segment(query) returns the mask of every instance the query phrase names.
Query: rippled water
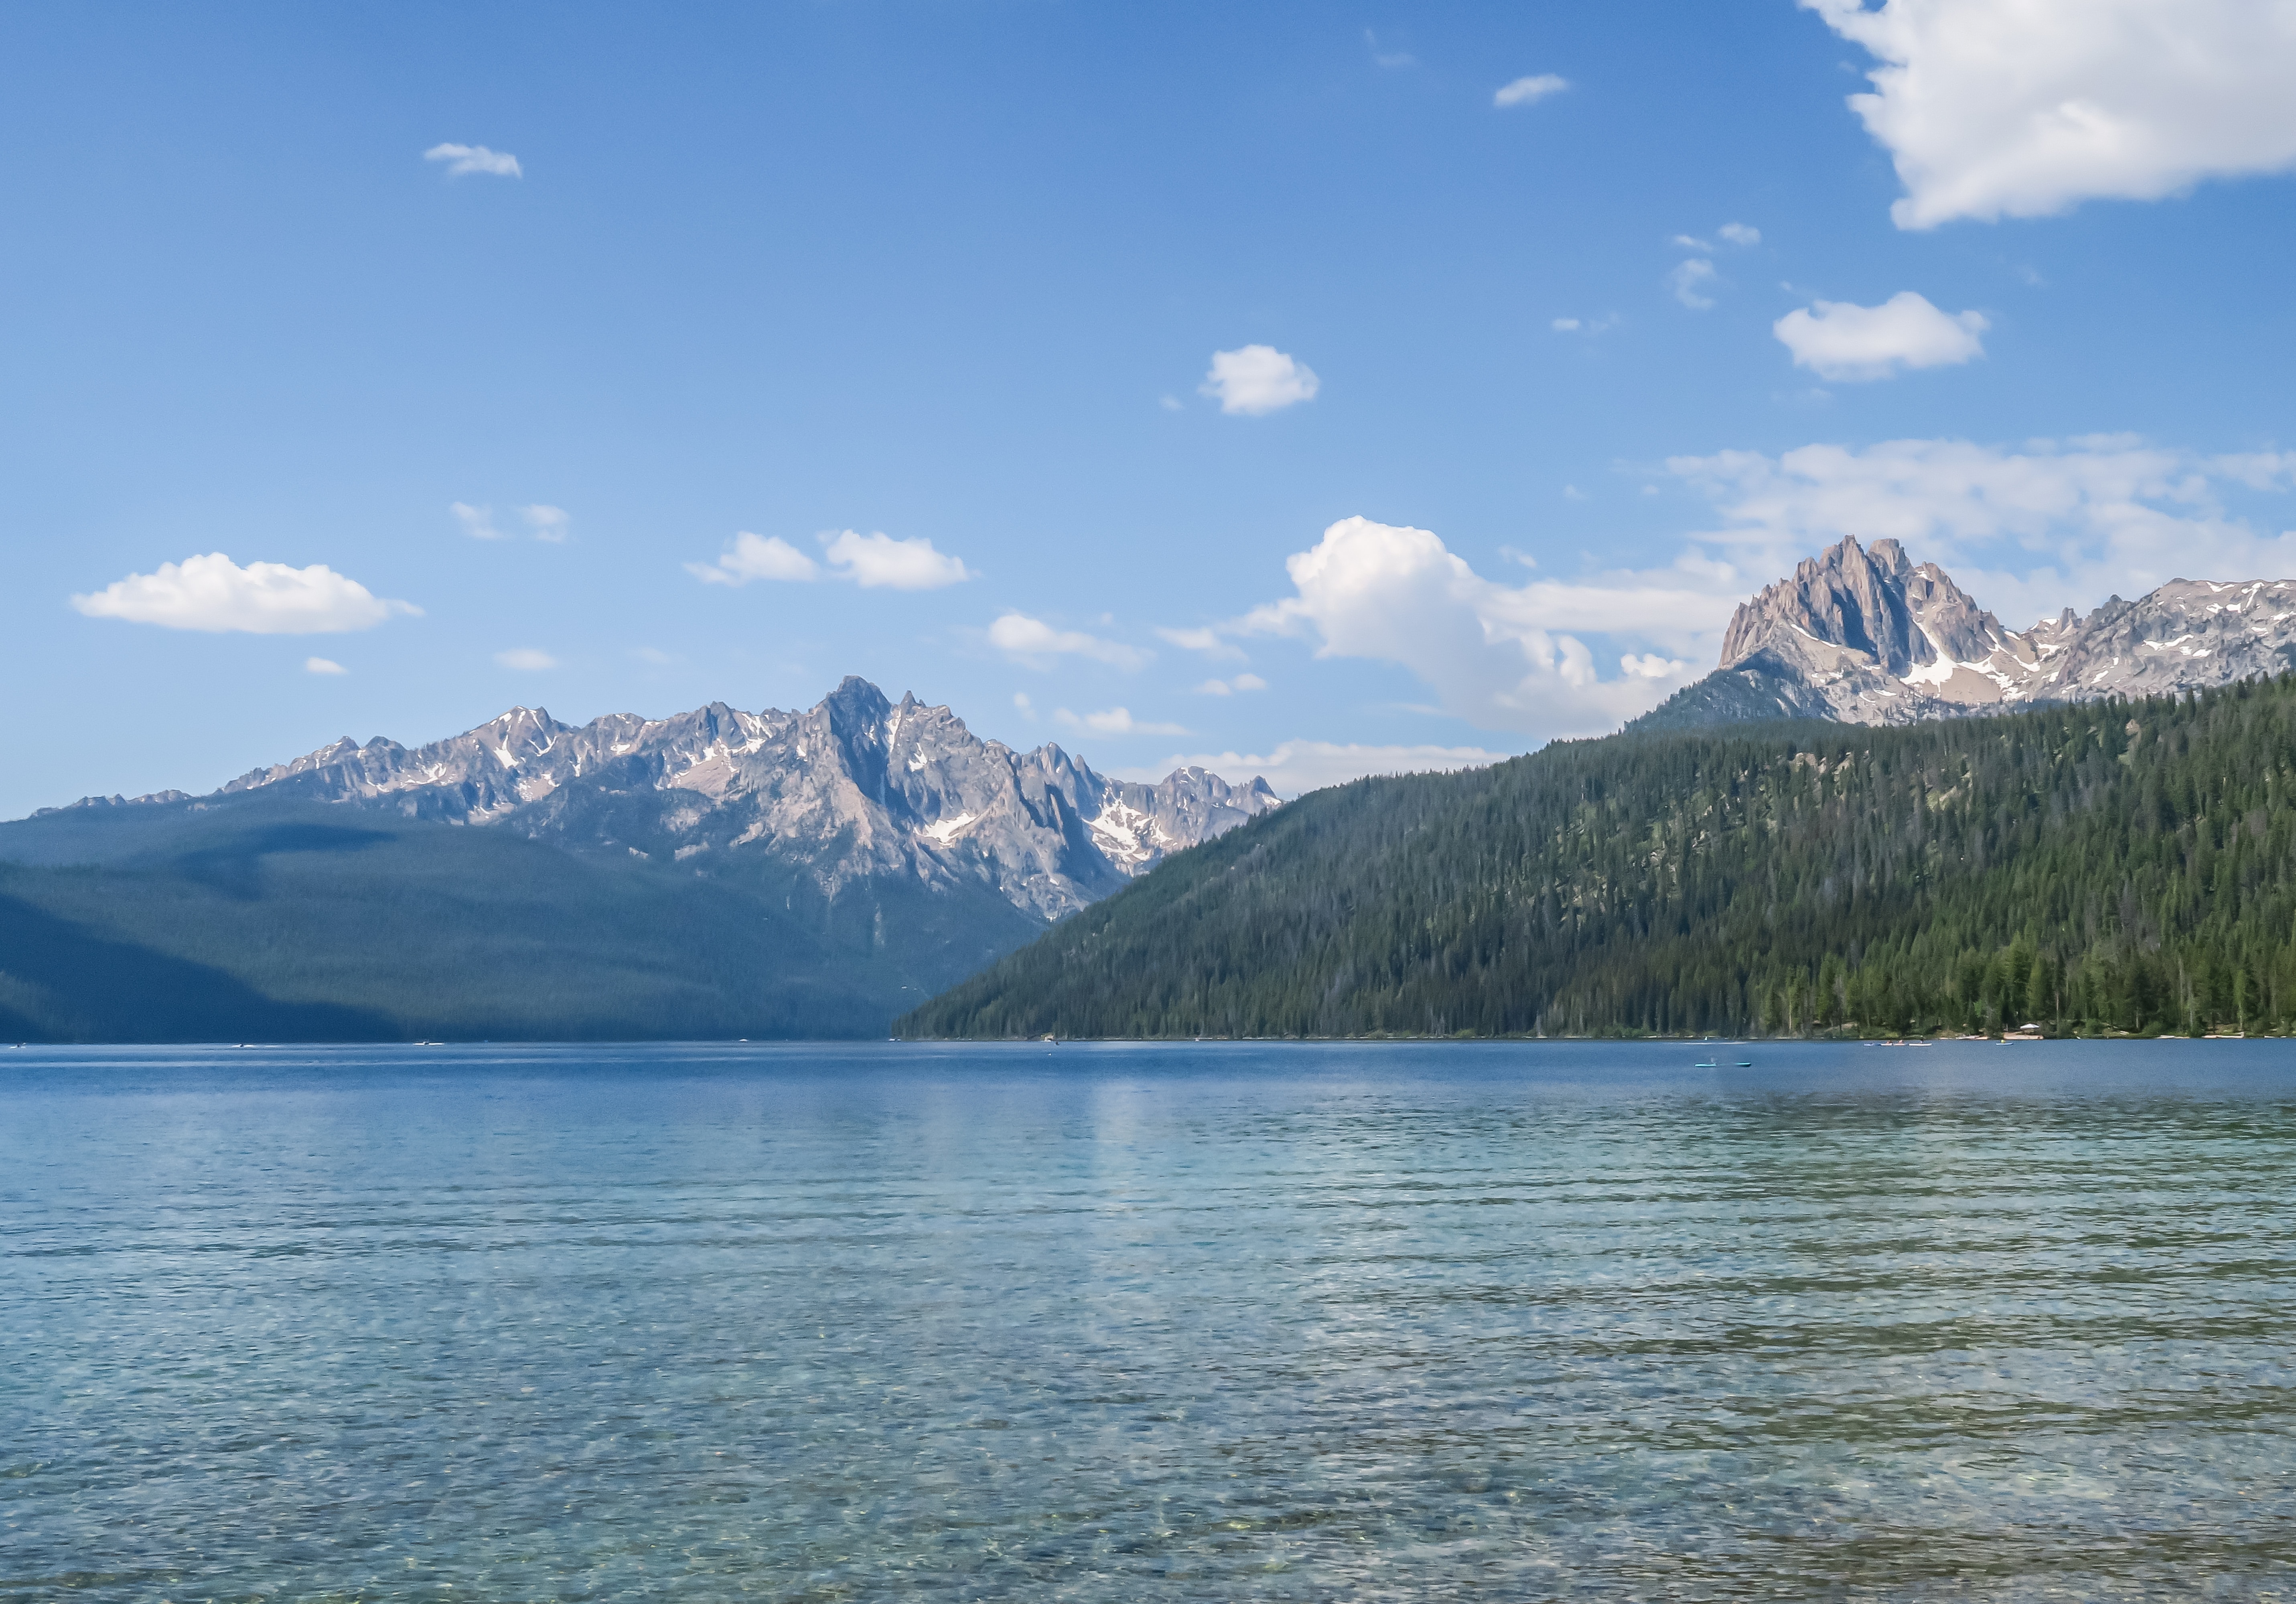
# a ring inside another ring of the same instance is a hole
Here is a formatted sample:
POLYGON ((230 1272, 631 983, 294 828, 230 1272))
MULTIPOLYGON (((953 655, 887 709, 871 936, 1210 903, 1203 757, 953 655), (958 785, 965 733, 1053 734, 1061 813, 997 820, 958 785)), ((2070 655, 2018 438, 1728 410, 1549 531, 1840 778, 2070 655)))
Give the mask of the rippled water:
POLYGON ((2291 1264, 2296 1229, 2296 1047, 2263 1042, 1755 1049, 1755 1068, 1696 1071, 1681 1046, 851 1048, 12 1052, 0 1065, 0 1599, 1205 1600, 2279 1597, 2296 1576, 2291 1264))

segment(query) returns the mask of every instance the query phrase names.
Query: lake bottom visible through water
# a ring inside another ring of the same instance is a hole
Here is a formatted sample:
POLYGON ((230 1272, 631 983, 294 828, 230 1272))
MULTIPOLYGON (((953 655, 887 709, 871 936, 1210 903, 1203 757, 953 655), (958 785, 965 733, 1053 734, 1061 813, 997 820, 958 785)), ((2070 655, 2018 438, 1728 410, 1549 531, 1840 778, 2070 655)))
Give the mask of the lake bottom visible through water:
POLYGON ((0 1053, 0 1600, 612 1600, 2264 1599, 2296 1596, 2296 1043, 1757 1045, 1702 1070, 1693 1044, 28 1049, 0 1053))

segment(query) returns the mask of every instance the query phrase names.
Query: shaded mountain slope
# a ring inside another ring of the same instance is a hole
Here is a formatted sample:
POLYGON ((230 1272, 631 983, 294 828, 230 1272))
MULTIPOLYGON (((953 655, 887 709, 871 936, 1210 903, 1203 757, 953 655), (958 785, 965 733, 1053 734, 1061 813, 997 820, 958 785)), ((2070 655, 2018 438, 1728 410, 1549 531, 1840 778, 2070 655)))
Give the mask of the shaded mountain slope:
POLYGON ((1997 718, 1871 730, 1809 723, 1562 743, 1485 771, 1362 782, 1310 796, 1188 853, 898 1022, 902 1035, 1123 1036, 1674 1033, 1817 1028, 1966 1028, 2021 1019, 2123 1030, 2290 1020, 2296 1006, 2296 681, 2282 679, 2174 700, 2063 706, 1997 718))
POLYGON ((625 855, 575 855, 519 835, 352 812, 287 795, 258 793, 213 803, 65 812, 1 826, 0 898, 0 1029, 41 1040, 607 1039, 877 1035, 889 1016, 1045 928, 989 891, 872 878, 825 892, 813 877, 769 860, 710 878, 625 855))

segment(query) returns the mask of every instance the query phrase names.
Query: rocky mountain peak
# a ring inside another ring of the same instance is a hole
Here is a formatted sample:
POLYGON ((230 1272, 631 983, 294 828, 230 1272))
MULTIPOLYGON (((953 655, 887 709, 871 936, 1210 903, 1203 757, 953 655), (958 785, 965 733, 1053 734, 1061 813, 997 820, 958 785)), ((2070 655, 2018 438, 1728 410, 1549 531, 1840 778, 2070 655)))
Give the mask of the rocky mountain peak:
POLYGON ((1891 724, 2044 700, 2185 691, 2296 667, 2296 583, 2174 581, 2130 603, 2115 595, 2083 619, 2070 608, 2021 633, 2005 628, 1934 563, 1912 564, 1896 540, 1881 539, 1866 549, 1849 536, 1736 609, 1715 672, 1637 723, 1662 728, 1792 716, 1891 724))
POLYGON ((577 850, 662 860, 708 876, 768 863, 800 869, 831 895, 858 879, 887 874, 930 886, 971 882, 1041 918, 1072 912, 1163 859, 1278 805, 1263 779, 1238 788, 1200 768, 1180 769, 1152 787, 1106 779, 1054 743, 1024 753, 976 737, 947 706, 927 706, 909 692, 896 705, 869 681, 850 675, 811 710, 744 712, 721 701, 660 720, 611 714, 575 728, 537 708, 515 708, 466 732, 411 749, 377 736, 363 748, 347 737, 289 763, 250 771, 217 795, 284 786, 307 798, 472 826, 504 828, 577 850))

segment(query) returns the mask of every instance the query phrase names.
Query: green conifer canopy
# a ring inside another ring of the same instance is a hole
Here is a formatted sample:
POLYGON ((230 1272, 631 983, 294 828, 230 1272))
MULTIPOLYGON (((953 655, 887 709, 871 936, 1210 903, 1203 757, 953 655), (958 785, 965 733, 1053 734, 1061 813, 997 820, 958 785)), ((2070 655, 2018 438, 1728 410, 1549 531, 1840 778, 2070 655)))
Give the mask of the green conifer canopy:
POLYGON ((1368 780, 1313 794, 1187 853, 897 1022, 906 1036, 1250 1037, 1973 1031, 2033 1022, 2062 1031, 2278 1030, 2296 1023, 2296 676, 2174 699, 2103 702, 1898 728, 1789 724, 1563 742, 1480 772, 1368 780))

